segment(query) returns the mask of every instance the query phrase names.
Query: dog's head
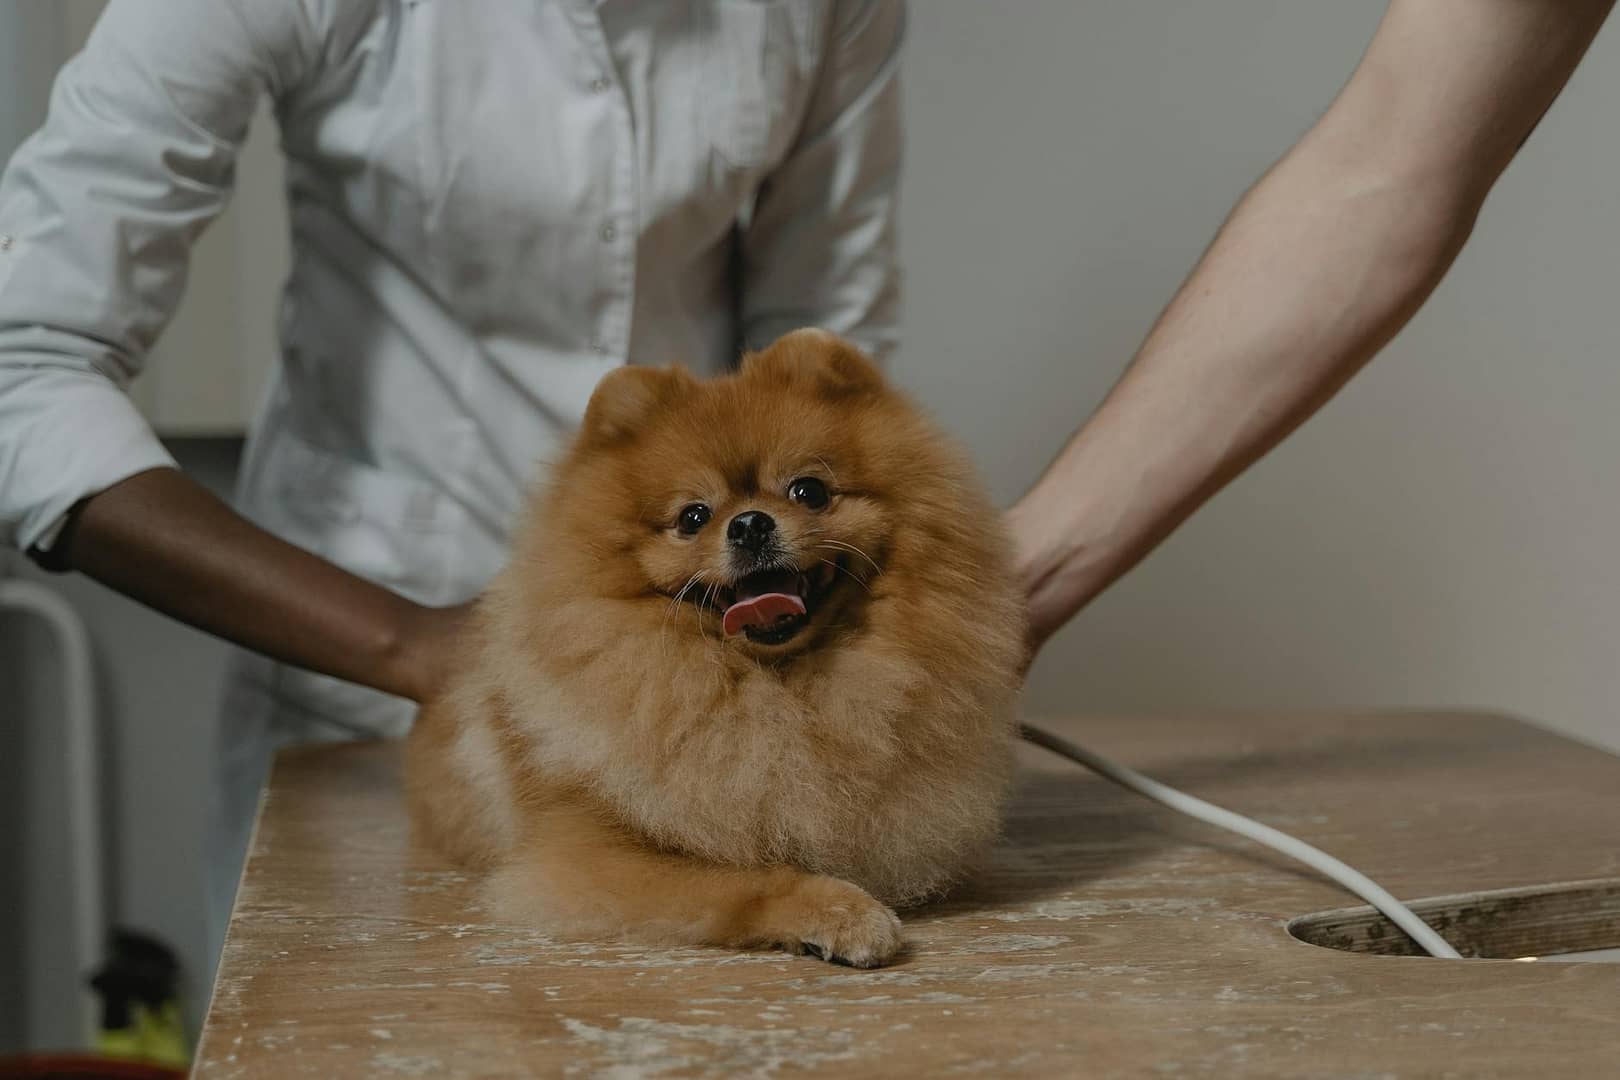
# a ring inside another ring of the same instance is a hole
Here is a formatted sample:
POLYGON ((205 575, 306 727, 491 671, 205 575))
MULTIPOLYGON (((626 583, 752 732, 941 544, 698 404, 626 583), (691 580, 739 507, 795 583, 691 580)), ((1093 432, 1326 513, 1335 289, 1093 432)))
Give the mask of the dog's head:
POLYGON ((737 373, 702 382, 680 368, 625 367, 605 377, 590 401, 579 439, 559 472, 545 512, 556 515, 596 592, 615 598, 652 597, 667 605, 670 624, 761 655, 784 656, 815 646, 833 629, 850 626, 899 549, 947 541, 953 530, 972 523, 938 519, 956 511, 954 473, 941 456, 940 440, 912 406, 853 345, 827 332, 803 329, 744 359, 737 373))

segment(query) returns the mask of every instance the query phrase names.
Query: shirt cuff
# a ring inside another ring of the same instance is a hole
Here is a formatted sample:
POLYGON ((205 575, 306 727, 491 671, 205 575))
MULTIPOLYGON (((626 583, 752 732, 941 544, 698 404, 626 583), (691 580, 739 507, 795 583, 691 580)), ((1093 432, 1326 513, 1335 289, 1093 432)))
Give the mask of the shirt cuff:
POLYGON ((60 540, 71 512, 78 503, 134 475, 153 468, 178 466, 130 400, 112 381, 94 372, 42 366, 0 370, 0 535, 20 550, 49 552, 60 540))

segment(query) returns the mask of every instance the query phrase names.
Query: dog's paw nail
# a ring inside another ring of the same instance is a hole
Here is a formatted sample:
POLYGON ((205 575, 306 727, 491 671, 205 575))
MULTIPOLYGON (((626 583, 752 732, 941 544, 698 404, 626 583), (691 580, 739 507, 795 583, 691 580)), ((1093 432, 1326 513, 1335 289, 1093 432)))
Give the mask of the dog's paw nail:
POLYGON ((793 920, 801 927, 790 939, 792 950, 840 966, 863 969, 883 966, 898 954, 902 946, 902 926, 892 911, 855 885, 833 879, 818 879, 807 884, 800 898, 804 904, 793 920))

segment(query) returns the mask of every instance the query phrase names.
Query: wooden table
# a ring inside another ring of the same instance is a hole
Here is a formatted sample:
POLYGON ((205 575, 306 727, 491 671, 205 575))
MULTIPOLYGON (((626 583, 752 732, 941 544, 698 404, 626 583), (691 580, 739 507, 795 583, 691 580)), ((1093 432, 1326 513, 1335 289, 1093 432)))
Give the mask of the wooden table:
MULTIPOLYGON (((268 792, 200 1047, 197 1074, 204 1077, 745 1076, 1057 1076, 1620 1077, 1620 965, 1372 956, 1307 945, 1284 930, 1291 917, 1356 903, 1333 886, 1241 841, 1185 820, 1029 747, 1006 838, 985 874, 947 903, 906 919, 911 951, 899 966, 865 973, 788 955, 554 943, 532 932, 489 925, 472 905, 468 878, 412 845, 398 793, 398 747, 369 744, 295 750, 280 757, 268 792)), ((1047 724, 1099 751, 1324 847, 1408 898, 1620 876, 1620 759, 1499 716, 1436 713, 1078 718, 1047 724)))

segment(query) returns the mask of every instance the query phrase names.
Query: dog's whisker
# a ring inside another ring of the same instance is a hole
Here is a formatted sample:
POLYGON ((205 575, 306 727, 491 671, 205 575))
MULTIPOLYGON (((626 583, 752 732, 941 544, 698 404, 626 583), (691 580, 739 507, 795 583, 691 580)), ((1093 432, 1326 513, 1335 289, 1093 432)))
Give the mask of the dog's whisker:
POLYGON ((843 573, 854 581, 864 590, 870 594, 872 590, 866 581, 842 565, 837 561, 831 561, 826 564, 831 566, 837 571, 843 573))
POLYGON ((704 574, 704 570, 699 570, 691 576, 678 592, 674 596, 671 603, 671 609, 673 610, 685 596, 687 592, 697 584, 702 578, 704 574))
POLYGON ((690 577, 681 589, 677 591, 671 599, 667 609, 665 619, 666 623, 670 614, 677 610, 679 604, 688 592, 702 577, 704 572, 700 570, 690 577))
MULTIPOLYGON (((712 596, 720 588, 720 582, 717 580, 710 583, 705 590, 697 607, 696 615, 700 632, 707 640, 706 631, 703 626, 702 615, 703 610, 709 606, 712 596)), ((724 640, 723 635, 720 640, 723 646, 724 640)))
POLYGON ((847 551, 858 556, 871 566, 875 574, 880 575, 884 572, 881 567, 870 555, 856 546, 845 542, 823 537, 818 540, 818 546, 827 546, 847 551))
POLYGON ((705 601, 705 597, 708 591, 706 587, 704 593, 700 595, 697 601, 694 605, 694 619, 701 636, 706 639, 706 632, 703 627, 702 612, 705 601))
POLYGON ((661 654, 667 655, 667 634, 670 617, 678 608, 679 604, 687 594, 704 577, 704 570, 699 570, 691 576, 683 586, 671 599, 660 625, 659 636, 660 650, 661 654))

